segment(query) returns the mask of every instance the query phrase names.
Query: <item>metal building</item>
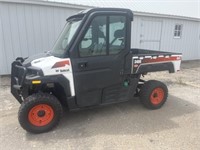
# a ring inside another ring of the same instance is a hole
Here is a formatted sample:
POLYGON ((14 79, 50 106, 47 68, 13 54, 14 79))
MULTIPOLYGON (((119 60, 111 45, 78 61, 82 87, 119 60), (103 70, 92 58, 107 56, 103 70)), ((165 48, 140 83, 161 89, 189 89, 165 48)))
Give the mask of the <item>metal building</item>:
MULTIPOLYGON (((24 57, 50 50, 62 29, 65 23, 67 17, 81 10, 91 8, 91 6, 53 2, 31 0, 27 1, 21 0, 16 1, 12 0, 0 0, 0 75, 9 74, 11 62, 17 57, 21 56, 24 57)), ((158 14, 154 13, 134 12, 134 20, 132 24, 132 42, 131 44, 132 48, 141 48, 165 51, 179 52, 183 53, 183 60, 189 60, 200 59, 200 18, 184 17, 169 15, 158 14)))

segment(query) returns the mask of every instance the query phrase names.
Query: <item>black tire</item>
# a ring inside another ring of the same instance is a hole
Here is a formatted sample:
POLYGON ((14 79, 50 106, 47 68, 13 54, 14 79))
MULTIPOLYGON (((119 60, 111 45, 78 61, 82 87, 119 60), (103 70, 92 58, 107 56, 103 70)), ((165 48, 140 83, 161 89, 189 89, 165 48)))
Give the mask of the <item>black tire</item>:
POLYGON ((22 128, 29 132, 34 133, 41 133, 46 132, 50 130, 56 126, 59 122, 63 113, 62 106, 59 101, 55 96, 45 93, 39 93, 31 95, 30 96, 26 98, 19 108, 18 117, 19 122, 22 128), (45 117, 44 121, 42 122, 41 120, 37 120, 38 117, 43 118, 45 117), (34 112, 38 112, 39 113, 34 113, 34 112), (41 122, 43 123, 41 124, 40 124, 41 122), (39 108, 39 112, 38 110, 39 108))
POLYGON ((143 105, 147 108, 152 110, 161 108, 166 101, 168 96, 168 90, 167 86, 163 83, 159 81, 154 80, 150 80, 150 81, 145 82, 140 91, 140 99, 143 105))

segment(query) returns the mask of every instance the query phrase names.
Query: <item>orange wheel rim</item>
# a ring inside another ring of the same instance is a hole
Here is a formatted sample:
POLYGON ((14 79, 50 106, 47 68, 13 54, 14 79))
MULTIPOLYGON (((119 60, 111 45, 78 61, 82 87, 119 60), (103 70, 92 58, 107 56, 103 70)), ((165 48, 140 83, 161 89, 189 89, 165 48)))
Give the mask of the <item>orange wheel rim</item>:
POLYGON ((155 88, 152 92, 150 98, 152 104, 157 105, 161 103, 163 101, 164 97, 164 90, 161 88, 155 88))
POLYGON ((54 116, 54 112, 51 106, 50 106, 46 104, 39 104, 35 106, 29 111, 28 115, 28 119, 30 123, 36 126, 44 126, 48 124, 53 120, 54 116))

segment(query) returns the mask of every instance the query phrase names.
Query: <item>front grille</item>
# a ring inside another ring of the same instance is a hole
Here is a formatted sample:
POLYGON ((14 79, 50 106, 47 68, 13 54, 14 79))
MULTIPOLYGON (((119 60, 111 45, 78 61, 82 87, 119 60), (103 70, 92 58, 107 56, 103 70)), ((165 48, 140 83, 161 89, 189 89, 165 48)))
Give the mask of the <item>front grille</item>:
POLYGON ((21 97, 21 88, 23 85, 24 80, 26 75, 27 70, 26 69, 19 60, 17 60, 12 63, 11 76, 11 92, 13 96, 17 99, 19 103, 22 103, 23 101, 21 97))
POLYGON ((15 84, 20 85, 21 85, 23 84, 26 73, 26 68, 22 66, 21 62, 17 61, 15 61, 12 63, 11 78, 11 84, 13 85, 17 85, 15 84))

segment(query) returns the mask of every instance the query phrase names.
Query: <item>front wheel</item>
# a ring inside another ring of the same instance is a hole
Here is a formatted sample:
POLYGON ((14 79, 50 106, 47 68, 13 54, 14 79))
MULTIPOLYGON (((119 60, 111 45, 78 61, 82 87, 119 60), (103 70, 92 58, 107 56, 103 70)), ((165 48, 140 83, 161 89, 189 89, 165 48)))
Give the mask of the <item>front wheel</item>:
POLYGON ((154 80, 150 80, 150 81, 145 82, 141 89, 140 94, 140 99, 142 103, 146 108, 153 109, 157 109, 161 108, 166 101, 168 96, 168 91, 167 86, 163 83, 159 81, 154 80))
POLYGON ((21 105, 19 110, 18 117, 19 122, 22 127, 23 128, 29 132, 35 133, 39 133, 46 132, 50 130, 58 124, 60 119, 62 115, 62 107, 60 103, 56 97, 52 95, 45 93, 37 93, 27 97, 21 105))

